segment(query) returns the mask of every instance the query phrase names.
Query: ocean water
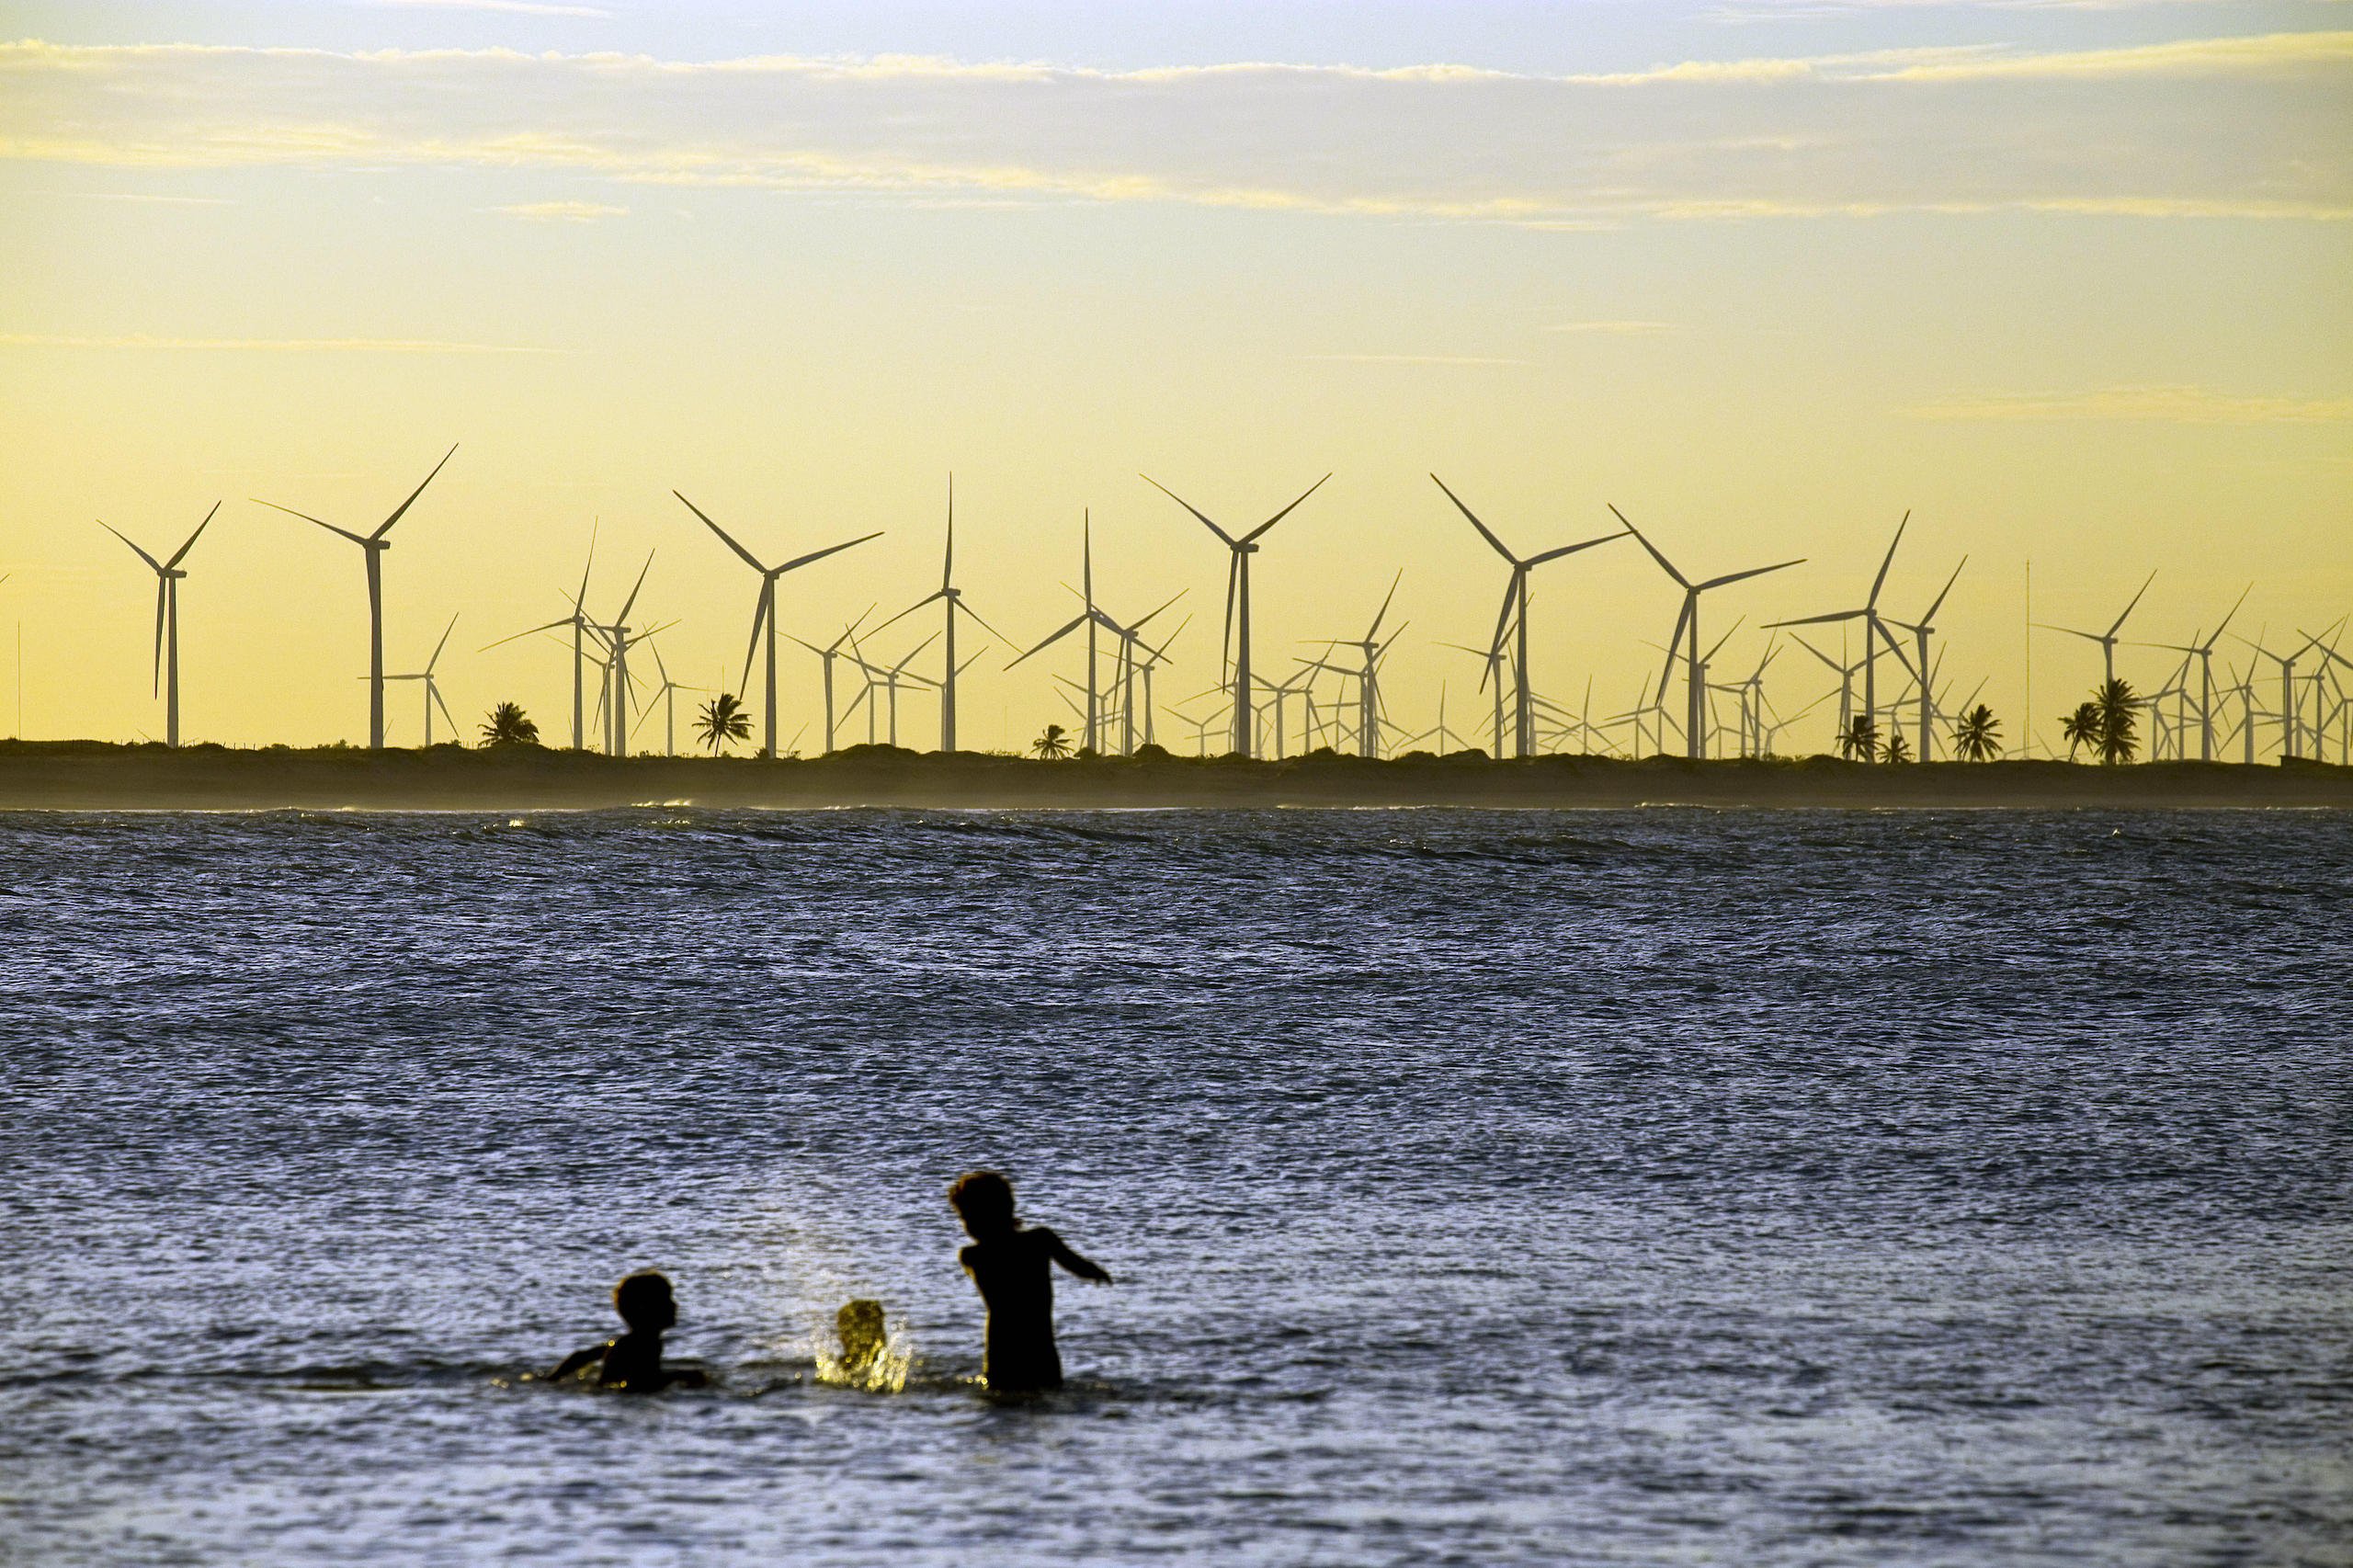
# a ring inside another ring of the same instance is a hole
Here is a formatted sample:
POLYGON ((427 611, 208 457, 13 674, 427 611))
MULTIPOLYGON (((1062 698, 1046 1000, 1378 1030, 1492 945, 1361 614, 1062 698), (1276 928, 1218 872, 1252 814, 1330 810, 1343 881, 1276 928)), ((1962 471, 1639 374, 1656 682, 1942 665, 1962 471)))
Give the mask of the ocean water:
POLYGON ((2335 813, 1464 812, 712 813, 661 808, 583 815, 5 815, 0 837, 0 1560, 13 1563, 2347 1563, 2353 1539, 2353 819, 2335 813), (995 1402, 978 1387, 980 1320, 942 1189, 961 1169, 993 1164, 1016 1176, 1024 1208, 1119 1277, 1058 1292, 1068 1390, 1038 1402, 995 1402), (668 1270, 683 1308, 671 1353, 711 1369, 716 1387, 642 1400, 534 1384, 521 1375, 610 1332, 609 1285, 641 1266, 668 1270), (827 1376, 831 1314, 852 1295, 882 1300, 894 1335, 888 1375, 855 1387, 827 1376))

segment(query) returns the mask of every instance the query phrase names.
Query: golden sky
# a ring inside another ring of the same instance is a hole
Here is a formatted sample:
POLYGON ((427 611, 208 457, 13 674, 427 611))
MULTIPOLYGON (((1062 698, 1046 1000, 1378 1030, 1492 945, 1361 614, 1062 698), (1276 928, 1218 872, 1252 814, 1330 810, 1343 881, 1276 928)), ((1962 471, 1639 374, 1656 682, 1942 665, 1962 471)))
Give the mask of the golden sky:
MULTIPOLYGON (((771 560, 881 528, 886 537, 784 580, 784 628, 820 642, 871 603, 887 615, 936 586, 947 475, 957 479, 960 585, 987 620, 1024 645, 1071 617, 1083 509, 1095 517, 1098 590, 1116 617, 1189 589, 1161 696, 1177 701, 1217 682, 1225 552, 1140 471, 1238 530, 1336 474, 1265 542, 1256 578, 1262 669, 1361 631, 1402 566, 1385 697, 1397 722, 1485 733, 1475 661, 1438 645, 1487 639, 1506 573, 1426 477, 1433 470, 1523 552, 1608 532, 1613 501, 1697 577, 1802 555, 1807 564, 1711 597, 1707 641, 1745 616, 1713 673, 1744 674, 1767 647, 1757 623, 1857 602, 1900 515, 1914 518, 1883 604, 1909 617, 1969 558, 1943 617, 1955 700, 1977 686, 2018 733, 2028 560, 2037 619, 2103 627, 2156 570, 2130 632, 2183 642, 2255 585, 2234 630, 2287 641, 2353 607, 2353 12, 2342 4, 1509 3, 1215 6, 319 4, 0 5, 0 732, 14 733, 17 626, 27 734, 161 736, 150 680, 153 577, 97 519, 165 555, 221 500, 181 590, 185 735, 242 744, 365 739, 366 611, 358 551, 250 496, 367 531, 458 441, 461 448, 395 532, 386 567, 389 667, 416 669, 456 613, 439 677, 460 720, 516 698, 558 739, 570 707, 568 655, 547 642, 483 643, 562 614, 597 520, 592 610, 614 608, 653 551, 642 607, 678 681, 737 688, 757 580, 670 496, 675 487, 771 560)), ((1647 556, 1622 541, 1540 569, 1532 618, 1540 690, 1615 713, 1653 676, 1678 597, 1647 556)), ((1044 657, 1006 674, 1009 649, 965 677, 964 744, 1011 746, 1067 718, 1044 657)), ((2044 738, 2099 671, 2096 647, 2037 632, 2033 706, 2044 738)), ((1812 659, 1785 650, 1767 683, 1786 713, 1826 689, 1812 659)), ((816 660, 790 651, 785 737, 816 714, 816 660)), ((416 741, 415 687, 392 688, 392 740, 416 741)), ((893 661, 937 621, 926 611, 872 644, 893 661)), ((935 706, 910 700, 901 739, 934 744, 935 706)), ((1783 750, 1827 744, 1827 707, 1791 728, 1783 750)), ((2172 656, 2128 651, 2124 673, 2154 686, 2172 656)))

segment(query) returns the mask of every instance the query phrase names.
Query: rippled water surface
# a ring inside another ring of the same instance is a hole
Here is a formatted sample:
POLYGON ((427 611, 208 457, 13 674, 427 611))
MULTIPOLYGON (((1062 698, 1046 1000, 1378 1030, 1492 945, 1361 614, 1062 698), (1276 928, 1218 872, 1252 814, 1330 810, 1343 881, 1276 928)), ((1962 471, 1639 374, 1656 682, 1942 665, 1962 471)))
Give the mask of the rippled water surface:
POLYGON ((2340 814, 1473 813, 694 813, 652 810, 578 816, 0 816, 0 1558, 12 1562, 1130 1562, 2337 1563, 2353 1552, 2353 822, 2340 814), (1038 1403, 994 1403, 976 1386, 980 1323, 942 1187, 986 1163, 1120 1284, 1060 1290, 1068 1391, 1038 1403), (610 1282, 645 1265, 671 1272, 684 1310, 671 1349, 716 1371, 716 1389, 634 1401, 518 1381, 609 1329, 610 1282), (889 1307, 904 1386, 846 1388, 819 1375, 833 1309, 858 1294, 889 1307))

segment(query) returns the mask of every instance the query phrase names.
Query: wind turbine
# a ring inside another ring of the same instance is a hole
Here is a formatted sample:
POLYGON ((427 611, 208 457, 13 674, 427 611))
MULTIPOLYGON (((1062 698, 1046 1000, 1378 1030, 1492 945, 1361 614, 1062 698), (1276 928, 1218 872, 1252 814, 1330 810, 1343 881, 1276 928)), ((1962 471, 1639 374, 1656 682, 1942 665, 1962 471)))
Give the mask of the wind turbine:
POLYGON ((442 460, 400 506, 369 535, 363 536, 278 504, 256 499, 260 504, 312 522, 358 545, 364 551, 370 623, 370 659, 369 678, 370 692, 369 749, 382 749, 384 731, 384 690, 381 585, 381 557, 390 548, 389 533, 456 451, 455 443, 442 460))
MULTIPOLYGON (((1929 641, 1934 629, 1935 618, 1969 559, 1965 554, 1942 589, 1916 624, 1893 620, 1887 623, 1911 631, 1915 634, 1918 671, 1927 672, 1931 669, 1929 641)), ((1918 740, 1916 755, 1918 760, 1925 763, 1932 758, 1932 704, 1928 680, 1924 676, 1919 679, 1918 740)))
MULTIPOLYGON (((1848 664, 1842 661, 1845 646, 1842 639, 1842 658, 1835 659, 1793 632, 1791 640, 1839 676, 1841 684, 1837 689, 1839 703, 1837 725, 1841 735, 1848 731, 1852 717, 1853 677, 1865 669, 1868 660, 1848 664)), ((1794 722, 1796 716, 1792 716, 1787 722, 1794 722)), ((1819 704, 1809 704, 1807 710, 1819 704)))
POLYGON ((217 501, 197 528, 167 561, 159 562, 122 533, 100 520, 99 525, 120 540, 154 571, 158 580, 154 659, 156 679, 167 694, 167 745, 176 749, 179 744, 179 668, 176 599, 177 584, 188 575, 179 566, 222 505, 217 501))
POLYGON ((762 575, 742 683, 747 686, 753 656, 760 649, 763 628, 766 631, 764 727, 761 756, 773 759, 777 755, 778 719, 777 642, 779 632, 775 613, 776 583, 782 575, 881 535, 881 530, 790 559, 772 568, 765 564, 676 489, 673 494, 709 527, 743 561, 762 575))
POLYGON ((1503 757, 1504 718, 1503 685, 1501 672, 1506 657, 1498 642, 1483 650, 1461 644, 1445 642, 1438 645, 1472 654, 1484 662, 1480 689, 1492 689, 1492 755, 1497 761, 1503 757))
POLYGON ((570 616, 498 640, 479 651, 484 651, 544 631, 569 628, 572 633, 573 672, 573 703, 572 750, 585 750, 584 660, 585 655, 584 635, 591 625, 585 615, 585 597, 593 565, 597 525, 592 522, 592 535, 579 590, 572 597, 573 608, 570 616))
POLYGON ((1537 565, 1624 537, 1623 533, 1606 535, 1539 553, 1524 560, 1515 555, 1434 472, 1429 476, 1484 540, 1512 568, 1491 646, 1500 651, 1513 621, 1517 620, 1515 666, 1515 737, 1517 756, 1527 757, 1536 754, 1530 699, 1529 607, 1529 576, 1537 565))
POLYGON ((1232 649, 1234 753, 1247 759, 1254 754, 1256 723, 1251 675, 1251 647, 1250 558, 1259 550, 1256 542, 1332 476, 1328 473, 1264 523, 1238 537, 1229 533, 1203 513, 1147 476, 1139 475, 1188 510, 1230 549, 1230 556, 1224 642, 1232 649))
POLYGON ((454 614, 423 670, 417 673, 388 675, 381 678, 392 681, 416 680, 424 684, 423 745, 428 748, 433 744, 433 713, 438 706, 454 733, 461 735, 462 732, 442 700, 434 673, 438 658, 445 648, 459 616, 454 614))
POLYGON ((2104 666, 2103 683, 2115 680, 2114 653, 2120 639, 2120 629, 2143 597, 2156 574, 2154 569, 2149 577, 2105 633, 2096 633, 2043 623, 2035 623, 2042 629, 2059 631, 2098 643, 2102 648, 2104 666))
POLYGON ((1080 614, 1018 655, 1006 666, 1008 671, 1083 626, 1086 631, 1086 676, 1084 685, 1086 707, 1082 716, 1085 749, 1100 754, 1101 746, 1098 685, 1098 628, 1111 623, 1104 617, 1092 596, 1091 510, 1083 511, 1083 588, 1075 591, 1084 602, 1080 614))
POLYGON ((2298 756, 2301 741, 2301 710, 2293 690, 2293 674, 2295 666, 2319 642, 2318 638, 2307 635, 2307 641, 2292 653, 2284 655, 2274 653, 2260 643, 2234 635, 2234 639, 2244 643, 2260 657, 2272 660, 2280 666, 2281 705, 2279 719, 2281 728, 2283 760, 2298 756))
POLYGON ((2201 639, 2193 631, 2191 644, 2141 644, 2183 653, 2197 659, 2200 666, 2200 692, 2199 703, 2200 717, 2200 761, 2211 761, 2214 744, 2212 715, 2213 686, 2211 665, 2213 651, 2252 588, 2250 583, 2211 634, 2201 639))
POLYGON ((1665 665, 1663 668, 1656 699, 1663 702, 1665 685, 1677 655, 1676 644, 1688 635, 1687 721, 1685 730, 1687 756, 1696 760, 1705 756, 1707 723, 1704 667, 1699 650, 1699 603, 1705 592, 1803 562, 1802 558, 1718 576, 1696 584, 1684 576, 1672 562, 1612 505, 1610 510, 1684 592, 1683 604, 1668 641, 1665 665))
POLYGON ((1316 666, 1355 676, 1358 682, 1359 722, 1358 731, 1359 754, 1367 757, 1379 756, 1378 665, 1381 657, 1404 630, 1404 624, 1383 642, 1378 634, 1404 574, 1400 569, 1362 640, 1334 640, 1326 642, 1327 651, 1344 645, 1359 651, 1364 660, 1361 671, 1338 671, 1338 667, 1322 664, 1316 666))
POLYGON ((1912 670, 1911 664, 1875 607, 1908 522, 1909 510, 1903 516, 1866 600, 1861 608, 1767 624, 1767 631, 1804 625, 1839 623, 1859 619, 1865 624, 1866 648, 1861 666, 1864 678, 1863 714, 1876 729, 1880 719, 1876 702, 1876 660, 1881 641, 1915 679, 1923 678, 1922 672, 1912 670))
MULTIPOLYGON (((664 703, 665 714, 665 756, 675 756, 675 696, 679 690, 699 691, 705 689, 684 686, 668 676, 657 644, 652 650, 661 679, 654 696, 664 703)), ((650 711, 639 720, 641 728, 646 717, 650 717, 650 711)))
POLYGON ((855 658, 840 652, 844 643, 852 640, 858 629, 872 612, 874 607, 870 605, 856 620, 845 624, 844 631, 829 644, 821 648, 796 636, 792 638, 795 642, 819 656, 822 664, 822 677, 825 713, 825 750, 829 754, 836 749, 835 696, 834 679, 834 664, 837 658, 855 658))
POLYGON ((598 633, 606 643, 608 653, 606 679, 613 697, 607 708, 607 749, 609 756, 626 756, 628 733, 627 704, 632 695, 627 665, 628 650, 652 633, 631 638, 628 619, 650 568, 654 552, 650 551, 647 560, 613 624, 589 623, 590 630, 598 633))
POLYGON ((940 687, 941 753, 954 753, 957 749, 957 677, 963 666, 957 660, 957 617, 961 611, 991 633, 1004 641, 1002 634, 961 601, 961 591, 953 585, 953 474, 949 479, 947 526, 942 587, 880 624, 878 631, 932 602, 943 604, 944 633, 944 677, 940 687))

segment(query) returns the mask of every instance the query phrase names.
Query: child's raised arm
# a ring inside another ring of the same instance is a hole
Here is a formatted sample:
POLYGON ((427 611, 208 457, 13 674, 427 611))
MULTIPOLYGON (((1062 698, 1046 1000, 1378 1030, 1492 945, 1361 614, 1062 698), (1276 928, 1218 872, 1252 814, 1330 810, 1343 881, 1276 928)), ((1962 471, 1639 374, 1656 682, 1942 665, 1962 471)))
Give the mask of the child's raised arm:
POLYGON ((1050 1258, 1069 1272, 1079 1278, 1105 1284, 1113 1284, 1112 1277, 1099 1266, 1074 1251, 1051 1229, 1036 1227, 1036 1232, 1044 1243, 1050 1258))

